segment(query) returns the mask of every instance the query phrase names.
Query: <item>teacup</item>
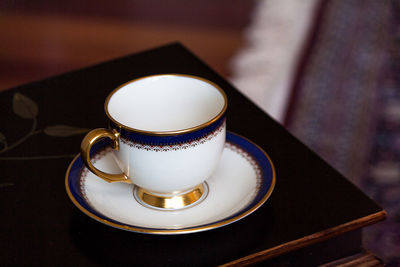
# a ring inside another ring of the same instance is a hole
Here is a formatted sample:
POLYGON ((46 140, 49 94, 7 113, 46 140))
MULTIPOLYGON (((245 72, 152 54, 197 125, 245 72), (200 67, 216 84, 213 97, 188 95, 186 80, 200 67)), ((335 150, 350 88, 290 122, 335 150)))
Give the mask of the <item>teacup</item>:
POLYGON ((207 193, 208 187, 206 181, 217 167, 224 147, 226 131, 226 121, 227 97, 220 87, 208 80, 195 76, 179 74, 163 74, 144 77, 125 83, 110 93, 105 102, 105 112, 109 119, 109 129, 101 128, 93 130, 86 135, 81 144, 81 156, 88 169, 101 178, 108 182, 134 183, 134 195, 139 202, 145 205, 160 209, 179 209, 193 205, 203 199, 207 193), (118 174, 106 173, 94 167, 90 160, 90 152, 91 146, 102 138, 110 138, 116 161, 122 172, 118 174))

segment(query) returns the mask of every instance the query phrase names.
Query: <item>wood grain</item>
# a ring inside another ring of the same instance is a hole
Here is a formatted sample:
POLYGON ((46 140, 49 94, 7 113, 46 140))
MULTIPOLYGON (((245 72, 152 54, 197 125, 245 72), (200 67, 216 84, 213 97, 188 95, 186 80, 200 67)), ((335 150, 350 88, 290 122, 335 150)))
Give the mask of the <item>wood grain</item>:
POLYGON ((251 254, 247 256, 225 264, 220 266, 246 266, 272 258, 289 252, 298 249, 314 244, 353 230, 358 229, 376 223, 385 219, 387 215, 386 211, 382 211, 377 213, 334 227, 293 241, 286 243, 280 245, 257 253, 251 254))
POLYGON ((351 256, 344 258, 325 264, 318 266, 321 267, 378 267, 385 266, 383 262, 370 252, 368 251, 364 251, 364 252, 351 256))

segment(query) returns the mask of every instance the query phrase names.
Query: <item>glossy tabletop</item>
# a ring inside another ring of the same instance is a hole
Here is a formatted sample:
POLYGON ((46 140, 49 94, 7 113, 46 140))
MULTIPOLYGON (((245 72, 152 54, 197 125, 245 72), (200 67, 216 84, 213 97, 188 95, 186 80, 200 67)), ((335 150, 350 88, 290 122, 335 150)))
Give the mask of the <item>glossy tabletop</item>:
POLYGON ((115 263, 153 265, 250 263, 268 259, 316 243, 356 231, 364 226, 383 220, 386 213, 362 192, 242 95, 230 84, 179 43, 169 45, 8 90, 0 93, 0 216, 0 257, 3 264, 51 264, 98 265, 115 263), (213 230, 190 234, 165 236, 149 235, 124 231, 101 224, 82 213, 68 198, 64 184, 64 178, 69 164, 77 153, 84 133, 89 129, 106 126, 107 121, 103 108, 105 97, 117 86, 135 78, 157 73, 180 73, 201 76, 218 84, 228 94, 227 129, 251 140, 260 146, 270 157, 276 168, 276 183, 274 191, 266 203, 254 213, 235 223, 213 230))

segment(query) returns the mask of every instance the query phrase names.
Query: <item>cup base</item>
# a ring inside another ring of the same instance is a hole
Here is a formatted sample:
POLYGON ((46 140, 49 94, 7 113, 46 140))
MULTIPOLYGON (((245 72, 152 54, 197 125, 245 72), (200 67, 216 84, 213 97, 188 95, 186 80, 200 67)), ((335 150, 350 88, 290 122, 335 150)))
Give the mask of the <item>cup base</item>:
POLYGON ((136 200, 142 205, 146 207, 155 209, 160 210, 171 211, 178 210, 191 207, 198 204, 204 200, 208 194, 209 189, 207 183, 203 181, 203 183, 191 189, 182 192, 167 194, 157 193, 145 190, 145 189, 135 186, 134 185, 133 194, 136 200))

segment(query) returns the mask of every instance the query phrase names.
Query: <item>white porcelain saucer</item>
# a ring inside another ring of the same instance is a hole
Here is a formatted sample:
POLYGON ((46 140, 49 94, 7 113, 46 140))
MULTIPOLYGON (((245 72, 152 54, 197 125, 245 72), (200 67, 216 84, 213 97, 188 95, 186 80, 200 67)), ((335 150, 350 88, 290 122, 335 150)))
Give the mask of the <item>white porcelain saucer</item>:
MULTIPOLYGON (((132 185, 121 183, 108 183, 97 177, 85 167, 79 155, 71 162, 66 174, 66 190, 73 203, 86 214, 96 220, 110 226, 130 231, 154 234, 179 234, 197 232, 212 229, 226 225, 241 219, 256 210, 268 199, 272 192, 275 184, 275 172, 273 164, 269 157, 260 147, 248 140, 235 134, 228 132, 224 151, 219 165, 213 176, 206 180, 210 191, 205 199, 196 205, 185 209, 173 211, 164 211, 152 209, 139 204, 134 198, 132 185)), ((115 162, 110 148, 100 145, 92 149, 96 167, 104 171, 119 173, 120 171, 115 162)))

